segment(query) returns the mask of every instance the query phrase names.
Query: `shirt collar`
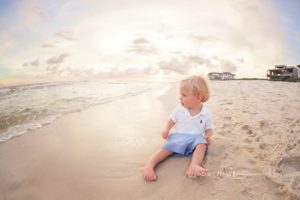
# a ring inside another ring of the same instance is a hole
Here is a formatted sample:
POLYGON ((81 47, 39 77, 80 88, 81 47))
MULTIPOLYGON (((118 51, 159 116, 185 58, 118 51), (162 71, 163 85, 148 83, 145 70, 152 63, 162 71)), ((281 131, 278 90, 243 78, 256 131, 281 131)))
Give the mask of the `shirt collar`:
MULTIPOLYGON (((192 118, 197 117, 201 115, 206 115, 208 113, 208 109, 203 103, 201 111, 197 114, 191 117, 194 117, 192 118)), ((182 110, 190 116, 191 116, 187 108, 186 108, 180 104, 179 105, 180 109, 182 110)))

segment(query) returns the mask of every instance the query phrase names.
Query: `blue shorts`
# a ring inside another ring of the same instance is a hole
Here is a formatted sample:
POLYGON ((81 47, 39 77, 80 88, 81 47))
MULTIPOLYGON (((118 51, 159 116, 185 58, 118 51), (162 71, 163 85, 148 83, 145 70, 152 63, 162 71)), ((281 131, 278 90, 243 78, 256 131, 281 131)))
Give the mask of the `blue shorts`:
POLYGON ((174 134, 170 134, 164 145, 163 144, 162 149, 168 150, 173 152, 176 154, 174 155, 185 156, 191 156, 197 144, 206 144, 206 150, 205 155, 207 154, 208 148, 207 142, 205 138, 200 134, 188 134, 176 133, 172 133, 174 134))

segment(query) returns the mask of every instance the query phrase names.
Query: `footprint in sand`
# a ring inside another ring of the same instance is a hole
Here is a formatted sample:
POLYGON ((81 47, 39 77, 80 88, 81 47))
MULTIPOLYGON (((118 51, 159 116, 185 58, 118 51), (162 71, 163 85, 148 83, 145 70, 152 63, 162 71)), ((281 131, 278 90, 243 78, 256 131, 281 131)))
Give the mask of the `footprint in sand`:
POLYGON ((236 146, 229 145, 226 149, 226 152, 224 154, 224 159, 234 160, 233 159, 235 158, 239 151, 240 147, 236 146))
POLYGON ((293 121, 292 119, 291 126, 292 127, 299 127, 300 121, 299 119, 294 119, 293 121))
POLYGON ((266 121, 263 120, 259 121, 259 124, 260 128, 268 127, 269 125, 270 124, 266 121))
POLYGON ((257 136, 256 138, 255 136, 255 141, 259 143, 260 143, 261 136, 257 136))
POLYGON ((223 136, 227 135, 227 132, 225 131, 219 131, 218 134, 223 136))
POLYGON ((244 196, 248 196, 248 198, 251 194, 251 188, 247 187, 245 187, 241 192, 244 196))
POLYGON ((291 157, 283 157, 279 163, 278 166, 281 171, 285 174, 296 172, 299 172, 300 170, 300 156, 295 156, 291 157))
POLYGON ((296 178, 295 176, 291 186, 292 188, 295 192, 296 193, 299 195, 298 198, 300 195, 300 176, 296 176, 296 178))
POLYGON ((224 119, 229 120, 233 119, 232 118, 231 116, 225 116, 224 119))
POLYGON ((243 140, 244 142, 249 144, 253 142, 252 139, 248 138, 244 138, 243 140))
POLYGON ((224 123, 222 127, 222 129, 224 129, 230 127, 230 124, 224 123))
POLYGON ((246 132, 249 137, 255 137, 256 136, 256 132, 255 134, 252 130, 249 130, 246 132))
POLYGON ((289 150, 293 150, 297 145, 297 143, 292 141, 290 141, 286 146, 286 150, 291 151, 289 150))
POLYGON ((261 149, 265 149, 267 145, 265 144, 267 143, 259 143, 259 148, 261 149))
POLYGON ((252 131, 251 127, 248 125, 244 125, 240 128, 244 131, 245 131, 246 134, 244 136, 243 141, 247 143, 251 143, 253 142, 252 138, 256 136, 256 133, 252 131))
POLYGON ((250 126, 248 125, 243 125, 241 128, 244 130, 249 131, 247 130, 251 130, 250 126))

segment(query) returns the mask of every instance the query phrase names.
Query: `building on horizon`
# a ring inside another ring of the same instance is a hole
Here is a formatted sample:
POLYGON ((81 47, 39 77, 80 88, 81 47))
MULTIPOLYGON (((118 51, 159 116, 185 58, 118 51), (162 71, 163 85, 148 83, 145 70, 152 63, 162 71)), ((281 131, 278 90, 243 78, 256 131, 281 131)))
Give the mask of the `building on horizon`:
POLYGON ((236 75, 229 72, 222 72, 224 73, 216 72, 210 72, 208 75, 209 79, 212 80, 230 80, 234 79, 235 76, 236 75))
POLYGON ((282 81, 296 81, 300 79, 300 65, 295 66, 277 65, 273 68, 275 69, 271 69, 267 70, 267 74, 266 75, 269 80, 282 81))

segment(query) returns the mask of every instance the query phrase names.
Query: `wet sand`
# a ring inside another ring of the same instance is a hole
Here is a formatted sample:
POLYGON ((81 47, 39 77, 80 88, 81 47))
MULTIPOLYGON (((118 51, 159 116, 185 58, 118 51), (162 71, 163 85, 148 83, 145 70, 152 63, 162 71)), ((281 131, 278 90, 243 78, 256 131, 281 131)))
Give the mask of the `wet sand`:
POLYGON ((163 89, 101 105, 78 113, 69 114, 50 125, 15 138, 0 144, 0 199, 10 200, 15 199, 61 199, 65 200, 88 199, 228 199, 300 199, 300 90, 299 83, 292 83, 261 81, 213 81, 211 85, 212 95, 207 104, 214 116, 214 131, 213 142, 210 146, 205 166, 210 171, 209 176, 193 179, 185 177, 184 173, 189 164, 190 158, 171 157, 157 167, 158 181, 150 183, 145 182, 142 177, 141 169, 151 154, 159 148, 164 142, 160 135, 170 113, 177 103, 178 97, 177 83, 167 92, 163 89))

